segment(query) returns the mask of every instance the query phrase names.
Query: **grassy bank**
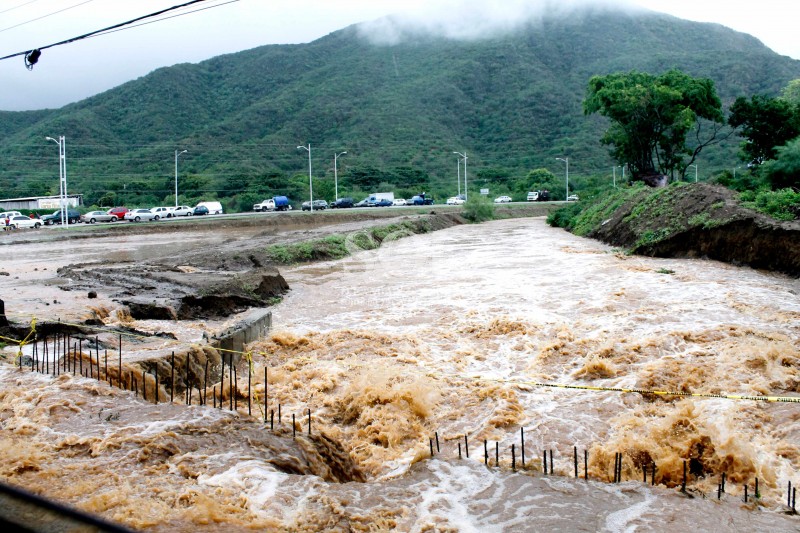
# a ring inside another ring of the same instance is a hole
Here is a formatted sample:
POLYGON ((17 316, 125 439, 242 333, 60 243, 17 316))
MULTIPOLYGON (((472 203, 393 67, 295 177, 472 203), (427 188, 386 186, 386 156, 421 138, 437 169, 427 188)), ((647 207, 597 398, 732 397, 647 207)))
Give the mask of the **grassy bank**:
POLYGON ((308 262, 340 259, 363 250, 371 250, 380 247, 382 243, 400 239, 413 235, 427 233, 436 229, 440 229, 441 224, 435 224, 431 218, 418 218, 395 223, 368 228, 348 233, 330 235, 322 238, 287 244, 276 244, 267 248, 267 254, 274 262, 287 265, 308 262))

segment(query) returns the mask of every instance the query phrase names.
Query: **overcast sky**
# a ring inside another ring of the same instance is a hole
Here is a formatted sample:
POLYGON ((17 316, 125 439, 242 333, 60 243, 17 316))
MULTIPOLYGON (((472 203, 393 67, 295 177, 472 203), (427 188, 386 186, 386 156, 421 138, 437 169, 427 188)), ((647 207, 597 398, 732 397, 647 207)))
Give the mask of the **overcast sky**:
MULTIPOLYGON (((458 38, 476 36, 488 27, 508 28, 524 18, 534 16, 549 2, 562 8, 566 2, 553 0, 291 0, 235 0, 224 5, 154 23, 45 50, 33 71, 26 70, 22 56, 0 61, 0 110, 22 110, 58 107, 101 92, 146 74, 157 68, 183 62, 196 62, 215 56, 269 44, 309 42, 349 25, 394 14, 411 23, 458 38)), ((182 3, 187 0, 0 0, 0 57, 61 41, 182 3)), ((723 1, 691 0, 623 0, 613 4, 636 5, 691 20, 718 23, 755 36, 778 53, 800 59, 800 41, 797 37, 797 24, 800 4, 797 0, 723 1)), ((195 9, 224 3, 229 0, 207 0, 190 8, 195 9)), ((572 0, 571 3, 598 3, 588 0, 572 0)))

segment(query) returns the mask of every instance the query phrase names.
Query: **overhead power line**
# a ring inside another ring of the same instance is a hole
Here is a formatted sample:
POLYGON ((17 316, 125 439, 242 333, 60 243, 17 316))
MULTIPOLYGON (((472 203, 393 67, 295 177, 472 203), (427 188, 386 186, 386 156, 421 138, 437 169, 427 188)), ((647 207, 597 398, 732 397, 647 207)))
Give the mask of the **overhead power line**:
POLYGON ((15 10, 26 5, 36 2, 40 0, 30 0, 26 2, 10 8, 0 11, 0 14, 15 10))
MULTIPOLYGON (((24 56, 26 65, 30 70, 38 60, 42 50, 71 43, 101 34, 110 32, 141 21, 152 18, 157 17, 166 13, 211 0, 192 0, 182 4, 174 6, 101 29, 48 45, 8 55, 0 58, 2 60, 20 56, 24 56)), ((225 4, 239 1, 240 0, 228 0, 225 4)), ((211 7, 217 7, 224 4, 219 4, 211 7)))
POLYGON ((78 4, 73 5, 45 15, 23 22, 4 28, 0 29, 0 33, 15 28, 22 26, 29 23, 37 21, 80 6, 93 1, 94 0, 85 0, 78 4))

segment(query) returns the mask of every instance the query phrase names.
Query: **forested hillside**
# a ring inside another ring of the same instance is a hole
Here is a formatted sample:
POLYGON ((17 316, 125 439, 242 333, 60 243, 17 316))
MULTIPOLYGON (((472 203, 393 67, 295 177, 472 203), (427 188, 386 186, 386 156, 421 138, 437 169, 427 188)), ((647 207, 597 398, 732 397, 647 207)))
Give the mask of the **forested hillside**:
MULTIPOLYGON (((800 62, 775 54, 753 38, 718 25, 689 22, 665 15, 586 10, 581 16, 545 19, 515 32, 485 40, 459 41, 419 35, 394 45, 372 44, 355 25, 305 45, 270 45, 193 64, 183 64, 161 69, 109 91, 57 110, 0 114, 0 189, 3 197, 57 193, 57 147, 43 137, 66 135, 70 193, 84 193, 86 204, 154 204, 173 201, 174 150, 188 150, 179 160, 181 203, 220 197, 233 209, 245 208, 266 196, 285 193, 297 201, 305 196, 308 182, 308 153, 296 146, 311 143, 316 196, 333 198, 333 153, 348 152, 338 160, 340 195, 386 189, 406 195, 426 189, 440 196, 456 193, 457 152, 467 152, 470 188, 487 187, 498 194, 524 187, 528 172, 541 166, 561 175, 564 169, 555 157, 570 157, 570 178, 576 188, 593 176, 610 176, 613 165, 599 139, 607 123, 599 116, 584 117, 581 106, 590 76, 634 69, 656 73, 675 67, 691 75, 713 78, 726 109, 737 95, 776 94, 789 80, 800 77, 800 62)), ((738 140, 734 137, 713 150, 704 151, 698 162, 701 178, 735 165, 738 140)))

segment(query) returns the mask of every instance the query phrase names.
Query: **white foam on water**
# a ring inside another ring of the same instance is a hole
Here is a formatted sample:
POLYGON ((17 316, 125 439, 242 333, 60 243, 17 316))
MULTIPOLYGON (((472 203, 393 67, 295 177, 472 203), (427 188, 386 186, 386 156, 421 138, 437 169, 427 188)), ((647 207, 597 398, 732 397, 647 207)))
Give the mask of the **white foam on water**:
POLYGON ((633 533, 638 528, 634 525, 629 525, 634 521, 642 518, 655 499, 651 491, 644 489, 645 500, 637 503, 631 506, 611 513, 606 517, 605 526, 606 530, 612 533, 633 533))

